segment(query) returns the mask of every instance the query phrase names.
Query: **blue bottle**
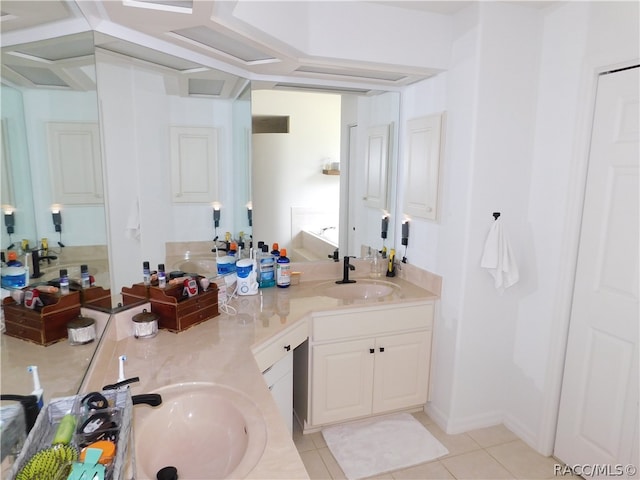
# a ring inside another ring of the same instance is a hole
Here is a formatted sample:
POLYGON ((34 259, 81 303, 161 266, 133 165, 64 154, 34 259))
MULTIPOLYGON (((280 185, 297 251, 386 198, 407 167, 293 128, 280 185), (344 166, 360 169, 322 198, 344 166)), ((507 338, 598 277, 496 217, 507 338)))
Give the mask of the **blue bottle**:
POLYGON ((290 286, 290 261, 286 254, 287 252, 285 248, 282 248, 279 253, 281 253, 276 262, 276 285, 281 288, 286 288, 290 286))
POLYGON ((263 244, 261 251, 258 256, 258 276, 259 288, 266 288, 275 286, 276 282, 275 275, 275 258, 268 250, 268 246, 263 244))

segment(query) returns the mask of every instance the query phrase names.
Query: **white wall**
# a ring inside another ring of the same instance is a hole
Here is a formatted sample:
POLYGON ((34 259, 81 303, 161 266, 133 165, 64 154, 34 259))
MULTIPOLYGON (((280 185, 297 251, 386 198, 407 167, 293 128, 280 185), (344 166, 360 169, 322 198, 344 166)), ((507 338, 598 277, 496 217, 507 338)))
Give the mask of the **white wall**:
POLYGON ((407 88, 403 96, 403 119, 447 110, 445 154, 443 158, 440 218, 438 222, 412 221, 409 255, 410 262, 443 276, 443 290, 435 336, 430 414, 451 433, 503 422, 541 453, 552 454, 557 396, 571 279, 575 250, 575 227, 578 219, 588 133, 589 106, 594 93, 593 72, 597 66, 638 59, 638 4, 630 3, 573 2, 537 11, 525 5, 508 5, 488 2, 475 5, 455 15, 452 63, 449 72, 407 88), (478 266, 493 210, 501 212, 519 262, 521 282, 501 295, 492 287, 491 277, 478 266))

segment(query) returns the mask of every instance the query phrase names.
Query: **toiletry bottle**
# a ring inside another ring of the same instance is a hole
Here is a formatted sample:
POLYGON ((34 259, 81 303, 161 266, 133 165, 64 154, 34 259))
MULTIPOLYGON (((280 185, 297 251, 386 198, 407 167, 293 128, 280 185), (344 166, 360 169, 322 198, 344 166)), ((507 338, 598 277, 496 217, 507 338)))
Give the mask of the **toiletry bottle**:
POLYGON ((144 261, 143 264, 143 282, 145 286, 150 286, 151 281, 151 277, 150 266, 148 261, 144 261))
POLYGON ((276 260, 277 260, 280 255, 279 244, 277 243, 273 243, 271 254, 273 255, 276 260))
POLYGON ((8 253, 8 257, 7 266, 11 267, 12 266, 18 267, 22 266, 22 264, 17 258, 17 252, 13 251, 9 251, 8 253))
POLYGON ((287 252, 285 248, 282 248, 279 253, 281 253, 276 262, 276 282, 277 286, 282 288, 286 288, 290 286, 290 276, 291 270, 290 261, 288 257, 286 256, 287 252))
POLYGON ((81 285, 83 289, 85 288, 89 288, 91 285, 90 276, 87 265, 81 265, 81 285))
POLYGON ((276 284, 275 277, 275 258, 268 250, 268 246, 263 244, 262 249, 258 256, 258 279, 260 288, 266 288, 274 286, 276 284))
POLYGON ((60 294, 62 295, 66 295, 70 293, 69 284, 69 280, 68 276, 67 269, 61 269, 60 272, 60 278, 59 282, 60 288, 60 294))
POLYGON ((166 280, 165 265, 163 264, 159 264, 158 267, 158 287, 161 288, 165 288, 166 286, 166 280))
POLYGON ((33 386, 33 390, 31 395, 35 395, 37 399, 37 403, 40 408, 43 408, 44 405, 43 400, 43 390, 41 386, 39 377, 38 372, 38 366, 32 365, 27 367, 28 372, 32 373, 33 386))

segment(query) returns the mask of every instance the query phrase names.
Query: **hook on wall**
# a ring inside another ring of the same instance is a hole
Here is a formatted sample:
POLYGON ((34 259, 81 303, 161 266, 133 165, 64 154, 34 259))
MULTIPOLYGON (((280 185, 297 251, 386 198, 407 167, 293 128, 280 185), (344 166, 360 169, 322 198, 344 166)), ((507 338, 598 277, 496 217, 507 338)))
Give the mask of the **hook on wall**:
POLYGON ((500 218, 501 213, 499 212, 493 212, 493 214, 492 214, 494 218, 494 220, 497 220, 499 216, 500 218))

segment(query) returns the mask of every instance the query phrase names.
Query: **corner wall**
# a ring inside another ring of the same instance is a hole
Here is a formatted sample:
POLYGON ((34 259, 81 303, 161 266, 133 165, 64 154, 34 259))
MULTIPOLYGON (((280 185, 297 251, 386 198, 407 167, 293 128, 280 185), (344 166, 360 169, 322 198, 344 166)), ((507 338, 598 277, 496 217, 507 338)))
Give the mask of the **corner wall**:
POLYGON ((442 298, 434 338, 432 398, 427 410, 449 434, 502 422, 545 456, 552 453, 574 264, 590 126, 590 108, 595 90, 594 76, 597 66, 638 59, 638 5, 630 2, 571 2, 538 10, 523 5, 482 3, 456 14, 452 68, 446 73, 406 89, 403 105, 421 105, 408 111, 403 119, 447 110, 447 127, 442 175, 440 220, 436 223, 412 221, 412 243, 422 248, 408 257, 414 264, 443 276, 442 298), (491 277, 478 266, 484 242, 492 221, 491 212, 500 210, 520 266, 520 282, 501 295, 492 287, 491 277))

